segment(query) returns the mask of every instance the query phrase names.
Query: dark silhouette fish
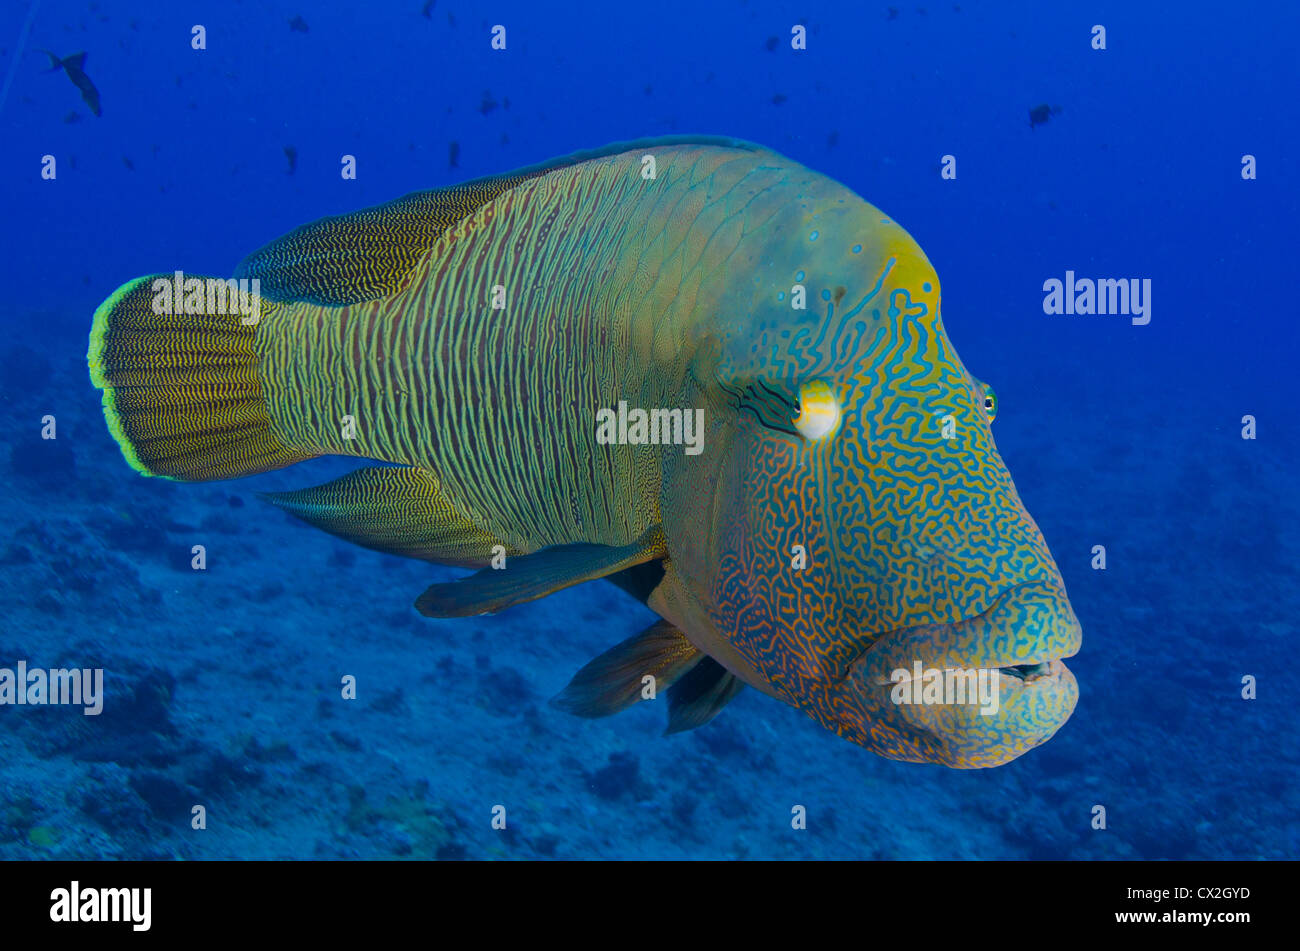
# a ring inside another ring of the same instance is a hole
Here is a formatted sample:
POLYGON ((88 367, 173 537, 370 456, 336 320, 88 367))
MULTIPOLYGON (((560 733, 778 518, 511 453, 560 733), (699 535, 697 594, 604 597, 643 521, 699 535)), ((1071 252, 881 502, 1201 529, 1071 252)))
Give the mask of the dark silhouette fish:
POLYGON ((62 68, 80 92, 83 100, 97 118, 102 115, 99 92, 84 71, 86 52, 78 52, 61 60, 53 51, 42 50, 52 61, 51 72, 62 68))
POLYGON ((1060 114, 1062 110, 1059 106, 1050 106, 1046 104, 1041 104, 1029 110, 1029 118, 1031 130, 1038 124, 1045 124, 1052 117, 1060 114))

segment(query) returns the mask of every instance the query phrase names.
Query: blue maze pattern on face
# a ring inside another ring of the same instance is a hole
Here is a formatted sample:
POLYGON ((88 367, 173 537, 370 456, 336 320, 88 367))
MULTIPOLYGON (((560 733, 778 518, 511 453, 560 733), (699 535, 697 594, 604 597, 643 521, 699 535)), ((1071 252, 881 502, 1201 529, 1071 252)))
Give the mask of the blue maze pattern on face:
POLYGON ((837 733, 892 758, 976 767, 1004 762, 1049 737, 1073 708, 1078 689, 1065 669, 1038 672, 1030 684, 1010 674, 1001 716, 969 718, 969 709, 946 709, 928 717, 878 701, 879 687, 855 673, 855 662, 886 640, 891 662, 910 669, 912 661, 996 669, 1067 656, 1078 649, 1078 628, 1047 545, 1022 504, 992 439, 983 387, 967 373, 941 326, 939 281, 924 257, 902 230, 892 225, 873 249, 875 273, 865 272, 857 297, 842 284, 823 292, 824 316, 815 332, 802 323, 791 333, 765 335, 772 344, 763 368, 771 391, 797 392, 801 382, 826 382, 839 400, 842 420, 833 436, 811 442, 771 424, 775 409, 739 415, 744 453, 737 490, 747 502, 716 526, 722 559, 711 592, 714 622, 782 697, 837 733))

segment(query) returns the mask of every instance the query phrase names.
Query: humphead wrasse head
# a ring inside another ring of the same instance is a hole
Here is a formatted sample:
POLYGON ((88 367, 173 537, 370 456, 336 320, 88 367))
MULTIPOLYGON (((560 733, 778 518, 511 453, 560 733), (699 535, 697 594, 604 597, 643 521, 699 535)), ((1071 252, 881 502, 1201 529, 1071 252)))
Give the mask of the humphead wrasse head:
POLYGON ((730 310, 697 360, 694 397, 709 407, 704 456, 671 462, 663 483, 665 532, 680 591, 717 640, 715 654, 748 682, 798 707, 838 734, 889 758, 967 768, 1000 765, 1045 741, 1070 717, 1078 687, 1061 660, 1078 651, 1081 633, 1056 565, 995 446, 991 428, 997 397, 963 366, 942 325, 940 283, 924 253, 904 230, 842 187, 825 180, 821 195, 810 185, 807 203, 768 223, 762 260, 749 272, 735 271, 730 310))

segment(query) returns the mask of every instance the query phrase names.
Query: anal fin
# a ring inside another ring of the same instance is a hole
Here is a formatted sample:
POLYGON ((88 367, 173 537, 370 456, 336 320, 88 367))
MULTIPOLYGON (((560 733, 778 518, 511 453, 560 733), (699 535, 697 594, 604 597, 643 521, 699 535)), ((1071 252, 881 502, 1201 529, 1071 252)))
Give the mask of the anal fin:
MULTIPOLYGON (((442 492, 436 474, 417 467, 365 467, 324 485, 296 491, 260 494, 263 498, 306 522, 353 543, 382 552, 463 567, 482 567, 492 559, 493 547, 502 543, 458 512, 442 492)), ((505 545, 507 556, 517 552, 505 545)))

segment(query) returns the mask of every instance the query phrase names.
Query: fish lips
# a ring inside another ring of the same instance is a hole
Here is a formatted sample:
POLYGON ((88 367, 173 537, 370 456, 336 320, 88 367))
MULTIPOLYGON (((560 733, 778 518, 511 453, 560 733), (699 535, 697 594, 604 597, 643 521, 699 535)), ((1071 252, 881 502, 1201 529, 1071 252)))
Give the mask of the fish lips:
POLYGON ((872 745, 884 756, 911 761, 940 763, 960 769, 1000 765, 1047 741, 1068 719, 1078 702, 1078 683, 1061 659, 1075 655, 1081 643, 1081 628, 1059 583, 1027 582, 1008 590, 986 612, 953 624, 923 625, 900 629, 881 636, 851 665, 846 681, 857 715, 874 724, 872 745))

